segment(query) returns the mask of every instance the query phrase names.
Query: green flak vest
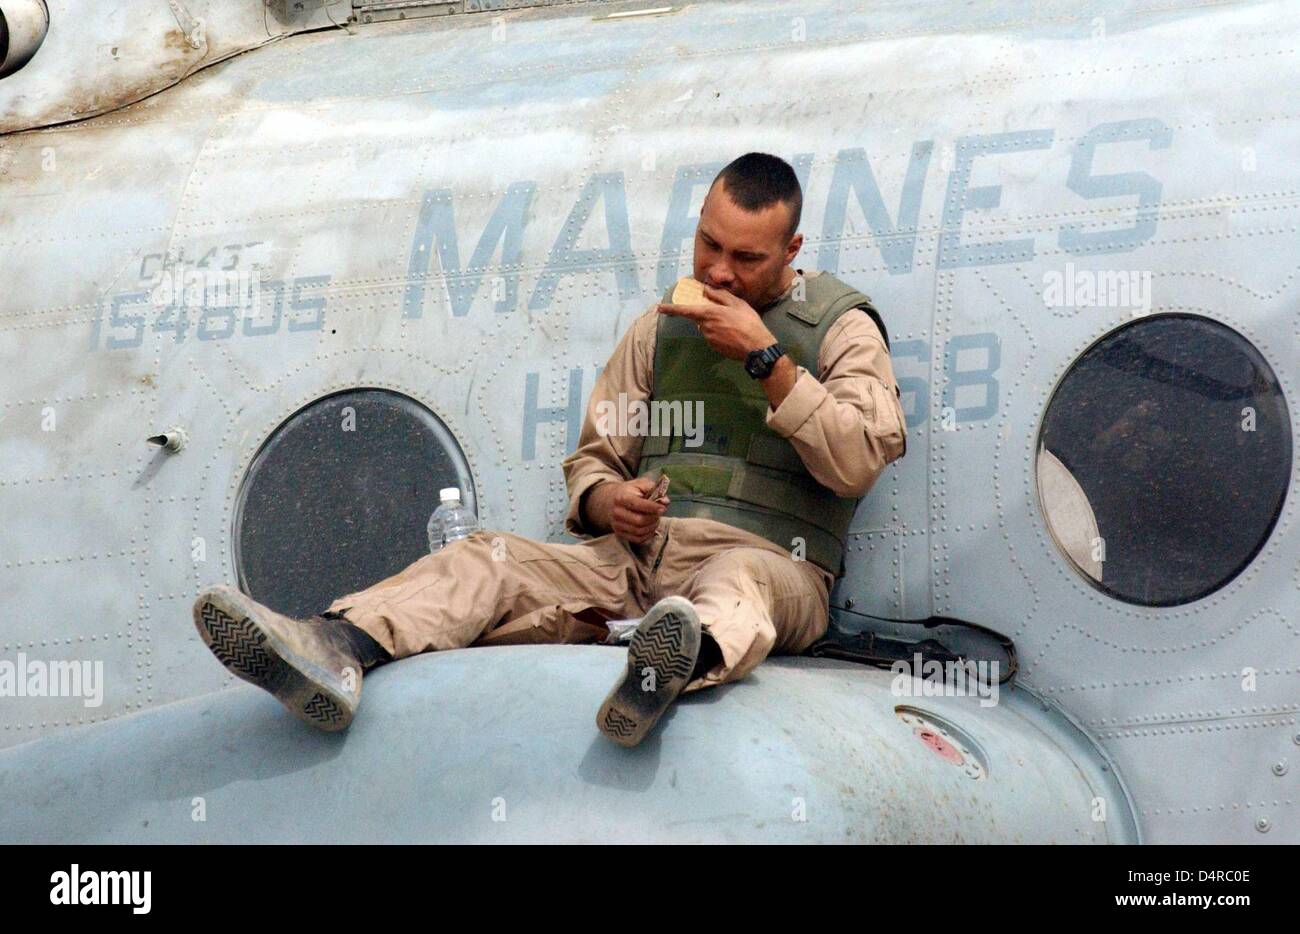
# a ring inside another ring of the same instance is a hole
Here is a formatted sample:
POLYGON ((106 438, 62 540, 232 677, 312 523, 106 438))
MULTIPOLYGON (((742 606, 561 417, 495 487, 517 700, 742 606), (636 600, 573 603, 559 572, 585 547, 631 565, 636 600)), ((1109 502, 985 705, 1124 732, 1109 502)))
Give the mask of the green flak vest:
MULTIPOLYGON (((801 539, 803 557, 838 577, 843 571, 843 548, 858 500, 838 496, 818 482, 808 471, 793 445, 764 424, 769 403, 760 383, 748 375, 741 361, 724 358, 711 348, 690 319, 664 315, 657 324, 651 397, 668 416, 657 419, 661 432, 644 438, 637 476, 662 472, 670 477, 668 516, 710 519, 749 531, 793 553, 801 539), (702 427, 695 417, 702 402, 702 427)), ((794 289, 759 313, 791 360, 819 379, 818 354, 824 335, 842 314, 859 307, 875 321, 888 347, 886 328, 867 296, 823 271, 804 275, 804 301, 792 300, 794 289)), ((669 302, 674 288, 670 286, 662 300, 669 302)))

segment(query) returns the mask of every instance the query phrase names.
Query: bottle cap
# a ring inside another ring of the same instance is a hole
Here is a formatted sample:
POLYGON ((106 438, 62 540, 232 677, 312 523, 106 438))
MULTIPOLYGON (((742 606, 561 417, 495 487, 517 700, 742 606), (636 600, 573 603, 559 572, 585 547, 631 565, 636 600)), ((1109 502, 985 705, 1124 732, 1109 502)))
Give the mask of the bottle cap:
POLYGON ((460 498, 460 490, 456 487, 450 487, 440 489, 440 502, 444 503, 451 502, 459 502, 460 498))

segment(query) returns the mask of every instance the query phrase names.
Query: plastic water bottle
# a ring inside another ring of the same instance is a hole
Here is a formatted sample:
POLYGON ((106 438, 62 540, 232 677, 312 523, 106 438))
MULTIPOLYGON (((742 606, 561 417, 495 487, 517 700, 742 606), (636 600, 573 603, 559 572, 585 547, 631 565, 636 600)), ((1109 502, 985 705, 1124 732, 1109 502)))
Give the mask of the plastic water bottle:
POLYGON ((447 543, 467 537, 477 529, 477 519, 473 512, 461 504, 460 489, 454 487, 440 489, 440 504, 431 516, 427 528, 430 552, 437 552, 447 543))

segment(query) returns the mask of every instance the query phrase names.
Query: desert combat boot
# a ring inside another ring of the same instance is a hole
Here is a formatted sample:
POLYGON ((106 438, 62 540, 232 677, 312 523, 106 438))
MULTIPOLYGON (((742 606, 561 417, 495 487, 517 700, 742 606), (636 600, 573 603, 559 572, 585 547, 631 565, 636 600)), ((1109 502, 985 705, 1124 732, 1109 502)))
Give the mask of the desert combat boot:
POLYGON ((217 586, 202 592, 194 604, 193 615, 196 628, 210 650, 229 672, 271 693, 296 716, 315 727, 328 731, 342 731, 350 725, 360 700, 363 670, 391 658, 371 637, 341 617, 315 617, 309 620, 291 619, 264 606, 230 586, 217 586))

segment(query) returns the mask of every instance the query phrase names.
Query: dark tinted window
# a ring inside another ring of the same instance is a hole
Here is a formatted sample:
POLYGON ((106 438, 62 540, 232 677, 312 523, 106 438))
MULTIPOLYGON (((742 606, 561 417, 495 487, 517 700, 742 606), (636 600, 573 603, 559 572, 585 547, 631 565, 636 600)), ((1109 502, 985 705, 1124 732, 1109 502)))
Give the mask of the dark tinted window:
POLYGON ((1202 317, 1175 314, 1146 317, 1113 331, 1088 349, 1067 373, 1049 403, 1039 442, 1039 490, 1049 528, 1075 567, 1108 594, 1133 603, 1163 607, 1189 602, 1220 588, 1244 569, 1264 544, 1279 515, 1290 479, 1292 447, 1288 409, 1270 366, 1248 341, 1226 326, 1202 317), (1098 536, 1105 551, 1089 547, 1098 536))
POLYGON ((410 398, 387 390, 364 389, 327 396, 298 411, 275 430, 255 457, 245 478, 235 516, 236 560, 242 588, 254 598, 283 613, 303 618, 323 611, 336 597, 360 590, 399 571, 428 552, 427 521, 438 504, 440 487, 459 486, 471 509, 474 496, 465 459, 450 432, 432 413, 410 398))

